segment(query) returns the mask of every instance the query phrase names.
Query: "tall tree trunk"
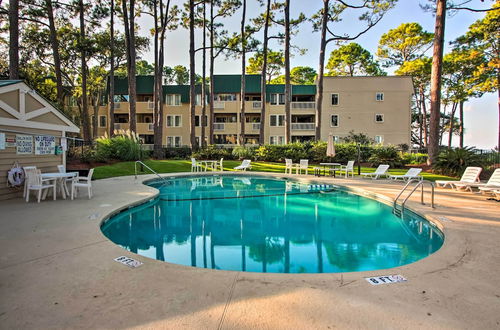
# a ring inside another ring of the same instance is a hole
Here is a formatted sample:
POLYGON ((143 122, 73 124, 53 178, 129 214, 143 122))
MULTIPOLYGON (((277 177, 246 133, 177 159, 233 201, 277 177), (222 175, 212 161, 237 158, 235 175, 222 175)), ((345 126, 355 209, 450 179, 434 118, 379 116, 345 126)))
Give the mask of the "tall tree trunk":
POLYGON ((109 118, 108 122, 109 128, 109 135, 111 138, 114 134, 114 127, 115 123, 114 114, 114 109, 115 105, 114 98, 114 65, 115 67, 114 48, 114 0, 111 0, 110 3, 110 63, 109 86, 109 107, 110 105, 109 112, 109 118))
POLYGON ((464 105, 464 101, 461 101, 459 105, 459 147, 462 148, 464 147, 464 105))
POLYGON ((242 5, 241 33, 241 91, 240 96, 241 100, 240 111, 240 131, 239 144, 243 146, 245 145, 245 101, 246 79, 245 71, 246 63, 246 37, 245 33, 246 33, 245 29, 246 9, 246 0, 243 0, 242 5))
POLYGON ((154 143, 155 157, 159 158, 163 157, 162 149, 163 141, 163 114, 164 104, 162 82, 163 75, 164 57, 164 51, 165 33, 167 28, 166 23, 167 25, 168 16, 170 5, 170 0, 168 0, 166 6, 164 14, 163 11, 163 2, 164 1, 160 0, 160 9, 161 29, 158 62, 158 72, 159 76, 158 83, 159 85, 157 98, 158 102, 158 106, 157 111, 154 116, 154 143))
POLYGON ((93 101, 92 103, 93 109, 93 121, 92 134, 94 141, 98 136, 99 116, 99 101, 101 96, 99 92, 96 97, 93 101))
POLYGON ((415 96, 415 98, 418 110, 418 130, 419 134, 418 134, 419 148, 421 148, 423 147, 423 143, 422 139, 423 137, 422 114, 422 105, 420 101, 419 95, 416 91, 415 96))
POLYGON ((89 122, 88 102, 87 89, 87 68, 86 57, 85 34, 84 5, 83 0, 79 0, 79 10, 80 32, 79 44, 81 48, 81 77, 82 85, 81 83, 82 93, 82 115, 83 137, 85 141, 90 142, 91 140, 91 132, 89 122))
POLYGON ((190 140, 191 148, 195 150, 197 149, 195 130, 195 72, 195 52, 194 47, 195 43, 194 28, 194 13, 195 7, 194 0, 189 0, 189 47, 190 69, 190 122, 189 120, 190 128, 190 140))
POLYGON ((201 93, 202 110, 201 117, 199 122, 201 126, 201 130, 200 143, 202 147, 206 147, 205 136, 205 127, 206 105, 206 101, 205 103, 206 97, 206 1, 203 1, 203 28, 202 26, 203 33, 203 37, 202 41, 203 45, 202 58, 202 95, 201 93))
POLYGON ((423 121, 422 119, 423 133, 423 145, 426 149, 428 146, 428 128, 427 113, 427 109, 425 99, 425 93, 423 89, 421 89, 420 92, 421 101, 422 109, 422 113, 423 121))
POLYGON ((439 153, 439 123, 441 99, 441 87, 442 67, 443 53, 446 11, 446 0, 437 0, 434 43, 433 48, 433 54, 431 76, 431 93, 430 91, 431 101, 430 118, 429 133, 428 164, 431 165, 436 161, 439 153))
POLYGON ((19 0, 9 0, 9 64, 9 79, 15 80, 19 79, 19 0))
POLYGON ((285 63, 285 143, 287 144, 291 142, 291 120, 290 107, 291 95, 290 72, 290 0, 285 0, 285 7, 284 9, 285 19, 284 23, 285 27, 285 63))
POLYGON ((64 103, 64 95, 62 79, 61 66, 60 54, 59 49, 59 42, 56 29, 54 15, 53 11, 52 0, 45 0, 47 10, 47 14, 49 25, 49 37, 51 45, 54 63, 54 68, 56 79, 57 102, 61 107, 64 103))
POLYGON ((451 149, 453 133, 454 125, 454 121, 455 113, 458 105, 455 101, 452 106, 452 109, 450 113, 449 123, 450 127, 449 128, 448 145, 448 149, 451 149))
MULTIPOLYGON (((497 147, 497 151, 500 151, 500 89, 497 90, 498 102, 498 130, 497 147)), ((497 74, 497 86, 500 86, 500 74, 497 74)))
POLYGON ((319 63, 317 83, 316 101, 315 124, 315 138, 318 142, 321 138, 321 128, 322 122, 321 118, 322 114, 323 87, 324 73, 325 53, 326 43, 326 35, 328 15, 329 5, 329 0, 323 0, 324 4, 323 8, 322 17, 321 37, 320 46, 319 63))
MULTIPOLYGON (((158 17, 158 5, 157 0, 152 0, 153 9, 154 31, 154 78, 153 101, 153 123, 154 145, 153 150, 155 158, 160 158, 161 148, 161 144, 159 148, 157 141, 157 131, 158 127, 157 120, 157 115, 160 111, 159 106, 159 88, 161 88, 161 75, 159 72, 159 40, 158 17)), ((162 9, 160 6, 160 12, 162 9)))
POLYGON ((209 118, 208 122, 209 128, 209 143, 210 145, 214 144, 213 130, 214 114, 214 64, 215 60, 214 55, 214 5, 213 1, 210 1, 210 56, 210 73, 209 71, 210 78, 209 109, 209 118))
POLYGON ((271 3, 271 0, 267 0, 264 28, 263 53, 263 62, 261 74, 261 114, 260 119, 259 142, 260 146, 265 144, 265 134, 266 112, 266 80, 267 64, 268 44, 269 38, 268 40, 269 19, 271 3))
POLYGON ((130 66, 128 74, 129 92, 129 102, 130 130, 136 133, 136 103, 137 99, 136 86, 136 62, 135 21, 135 0, 130 0, 129 17, 129 31, 130 29, 129 38, 130 66))

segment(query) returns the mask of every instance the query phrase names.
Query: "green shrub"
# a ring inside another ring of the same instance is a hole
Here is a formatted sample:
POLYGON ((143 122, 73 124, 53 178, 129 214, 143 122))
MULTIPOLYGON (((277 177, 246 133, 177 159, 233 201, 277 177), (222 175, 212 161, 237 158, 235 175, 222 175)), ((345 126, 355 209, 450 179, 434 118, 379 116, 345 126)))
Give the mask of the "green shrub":
POLYGON ((277 145, 265 145, 258 147, 255 151, 255 159, 263 161, 280 162, 284 161, 284 150, 283 146, 277 145))
POLYGON ((416 165, 426 163, 428 158, 428 155, 423 153, 403 153, 402 155, 403 163, 405 164, 409 164, 416 165))
POLYGON ((138 160, 142 158, 141 146, 138 138, 136 134, 132 132, 125 132, 121 134, 110 138, 106 136, 97 139, 94 160, 96 161, 103 162, 114 159, 124 161, 138 160))
POLYGON ((192 149, 189 147, 166 147, 168 148, 163 148, 162 153, 163 151, 163 158, 168 159, 189 159, 192 153, 192 149))
POLYGON ((440 152, 436 161, 433 166, 434 170, 442 174, 454 176, 460 176, 464 172, 466 167, 471 166, 478 166, 482 167, 487 165, 484 158, 479 155, 475 153, 473 148, 468 148, 464 148, 446 149, 440 152))
POLYGON ((283 146, 284 150, 283 159, 286 158, 291 159, 295 162, 297 162, 301 159, 308 159, 309 157, 309 151, 311 147, 311 143, 306 143, 294 142, 296 143, 291 143, 283 146))
POLYGON ((250 147, 236 146, 232 151, 232 156, 236 159, 242 160, 243 159, 255 159, 255 148, 250 147))
POLYGON ((206 147, 198 150, 190 155, 193 157, 197 159, 208 160, 216 160, 221 158, 228 159, 233 159, 233 157, 230 150, 228 149, 218 147, 214 145, 210 145, 206 147))
POLYGON ((373 148, 371 157, 368 160, 371 166, 377 167, 381 164, 388 164, 391 168, 398 167, 403 167, 403 159, 402 159, 399 151, 393 146, 377 146, 373 148))

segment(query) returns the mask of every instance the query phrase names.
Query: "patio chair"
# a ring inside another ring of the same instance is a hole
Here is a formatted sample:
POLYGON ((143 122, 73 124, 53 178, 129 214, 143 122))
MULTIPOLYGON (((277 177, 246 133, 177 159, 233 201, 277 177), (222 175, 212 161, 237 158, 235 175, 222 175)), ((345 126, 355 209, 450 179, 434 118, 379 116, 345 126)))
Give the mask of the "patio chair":
POLYGON ((348 161, 347 165, 341 165, 340 168, 340 172, 344 171, 345 173, 345 177, 346 179, 349 175, 349 171, 351 174, 353 178, 354 176, 354 165, 355 161, 348 161))
POLYGON ((78 176, 74 178, 73 177, 71 188, 71 197, 72 201, 77 195, 77 192, 78 188, 87 188, 88 194, 88 198, 91 199, 92 195, 92 186, 91 179, 94 171, 94 167, 90 169, 87 177, 82 177, 78 176))
POLYGON ((292 174, 293 166, 294 168, 293 164, 293 160, 291 159, 285 159, 285 174, 292 174))
POLYGON ((191 168, 191 172, 200 172, 202 169, 202 167, 200 163, 196 161, 196 159, 195 158, 191 158, 191 162, 192 164, 191 168))
POLYGON ((223 159, 222 157, 218 163, 214 163, 214 169, 215 171, 219 170, 220 171, 224 171, 223 163, 223 159))
POLYGON ((241 165, 234 167, 235 170, 241 170, 246 171, 247 169, 251 169, 251 160, 245 159, 244 158, 241 165))
POLYGON ((388 176, 387 172, 390 166, 385 164, 381 164, 383 165, 379 165, 375 171, 376 172, 366 173, 359 173, 364 177, 370 177, 374 180, 378 179, 379 177, 383 176, 387 177, 388 176))
POLYGON ((424 178, 418 174, 423 170, 419 168, 410 168, 405 174, 401 175, 389 175, 389 179, 396 181, 399 179, 403 179, 401 180, 406 181, 413 179, 417 179, 421 180, 424 178))
POLYGON ((497 168, 493 173, 487 182, 485 183, 478 182, 468 183, 459 182, 453 183, 453 186, 458 190, 462 189, 471 191, 472 193, 472 188, 478 188, 482 193, 489 192, 500 189, 500 168, 497 168))
POLYGON ((460 180, 439 180, 435 181, 436 187, 444 188, 448 186, 452 189, 454 184, 469 183, 476 183, 480 182, 479 178, 480 172, 481 174, 482 168, 480 167, 467 167, 464 172, 460 180))
POLYGON ((308 159, 301 159, 297 167, 296 165, 296 174, 301 174, 303 170, 305 175, 309 174, 308 173, 308 159))
POLYGON ((38 204, 40 202, 43 190, 47 189, 53 189, 53 199, 56 200, 56 180, 51 179, 52 183, 48 183, 50 180, 43 180, 41 176, 41 170, 35 170, 32 172, 30 172, 26 179, 27 183, 26 202, 29 202, 29 197, 31 189, 32 190, 38 191, 37 200, 38 204))
POLYGON ((25 198, 26 197, 28 181, 28 177, 31 173, 35 173, 37 169, 37 167, 35 166, 24 166, 23 169, 25 176, 24 183, 23 198, 25 198))

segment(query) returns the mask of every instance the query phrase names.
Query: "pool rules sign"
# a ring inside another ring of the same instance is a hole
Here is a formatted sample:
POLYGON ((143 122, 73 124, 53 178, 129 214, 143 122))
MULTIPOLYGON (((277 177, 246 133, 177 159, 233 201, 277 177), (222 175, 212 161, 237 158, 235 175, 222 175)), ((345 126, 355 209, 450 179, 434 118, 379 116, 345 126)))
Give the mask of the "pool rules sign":
POLYGON ((55 137, 53 136, 35 136, 35 154, 38 155, 50 155, 55 154, 55 137))

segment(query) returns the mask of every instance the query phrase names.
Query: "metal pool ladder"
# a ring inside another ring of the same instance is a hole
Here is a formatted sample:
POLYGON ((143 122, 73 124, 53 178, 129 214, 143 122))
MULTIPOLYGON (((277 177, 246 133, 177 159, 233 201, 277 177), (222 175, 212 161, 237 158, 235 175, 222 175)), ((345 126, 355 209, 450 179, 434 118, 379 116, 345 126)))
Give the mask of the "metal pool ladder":
POLYGON ((159 174, 144 163, 143 162, 138 160, 139 161, 135 161, 134 167, 135 173, 135 179, 137 179, 137 165, 138 163, 145 167, 150 171, 161 179, 163 180, 167 180, 166 178, 159 175, 159 174))
POLYGON ((424 184, 427 183, 431 186, 431 207, 434 208, 434 183, 428 180, 411 179, 407 183, 398 194, 394 200, 393 205, 393 213, 400 217, 404 212, 405 208, 405 204, 412 194, 416 191, 418 187, 421 187, 421 204, 425 205, 424 200, 424 184), (410 186, 414 181, 418 183, 411 189, 409 193, 402 202, 399 207, 397 203, 399 199, 402 195, 410 186))

